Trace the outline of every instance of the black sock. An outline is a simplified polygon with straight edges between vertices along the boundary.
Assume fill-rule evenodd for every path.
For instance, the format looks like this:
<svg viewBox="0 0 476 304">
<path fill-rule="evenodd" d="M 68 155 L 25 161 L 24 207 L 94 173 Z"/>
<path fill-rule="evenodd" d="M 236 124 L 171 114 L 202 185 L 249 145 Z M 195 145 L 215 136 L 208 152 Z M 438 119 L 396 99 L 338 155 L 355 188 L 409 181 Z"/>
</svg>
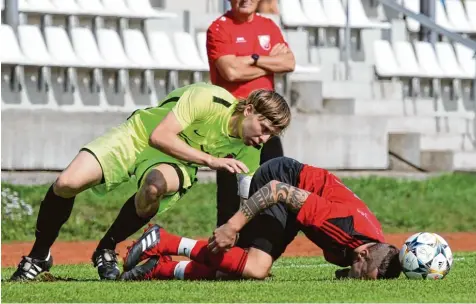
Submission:
<svg viewBox="0 0 476 304">
<path fill-rule="evenodd" d="M 35 233 L 36 239 L 29 256 L 33 258 L 43 259 L 46 258 L 52 245 L 56 239 L 62 226 L 69 218 L 73 208 L 75 197 L 69 198 L 63 198 L 55 194 L 53 190 L 53 184 L 46 194 L 44 199 L 41 203 L 37 220 Z"/>
<path fill-rule="evenodd" d="M 108 249 L 115 250 L 117 244 L 125 240 L 130 236 L 136 232 L 142 227 L 148 223 L 155 215 L 151 216 L 147 218 L 142 218 L 137 215 L 135 204 L 135 194 L 130 198 L 128 199 L 121 209 L 119 215 L 99 243 L 96 250 L 104 249 Z"/>
</svg>

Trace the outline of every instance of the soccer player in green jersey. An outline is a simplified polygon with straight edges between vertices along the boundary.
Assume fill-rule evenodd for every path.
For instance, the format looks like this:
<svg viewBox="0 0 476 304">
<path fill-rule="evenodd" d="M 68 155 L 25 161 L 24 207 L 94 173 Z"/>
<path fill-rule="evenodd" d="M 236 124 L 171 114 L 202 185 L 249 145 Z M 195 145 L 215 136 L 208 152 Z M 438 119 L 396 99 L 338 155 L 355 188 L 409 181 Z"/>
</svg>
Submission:
<svg viewBox="0 0 476 304">
<path fill-rule="evenodd" d="M 115 246 L 137 231 L 159 212 L 165 211 L 185 193 L 195 182 L 198 167 L 202 166 L 217 170 L 225 170 L 238 175 L 240 196 L 247 198 L 251 177 L 259 165 L 261 146 L 272 136 L 281 133 L 290 123 L 290 110 L 284 98 L 274 91 L 258 90 L 251 93 L 247 99 L 238 100 L 223 88 L 209 84 L 197 83 L 173 91 L 156 107 L 137 110 L 123 123 L 83 147 L 75 158 L 51 186 L 40 206 L 35 233 L 36 239 L 30 254 L 23 257 L 16 271 L 12 276 L 12 280 L 32 280 L 40 273 L 49 270 L 53 264 L 50 248 L 56 239 L 61 227 L 68 219 L 72 210 L 75 196 L 90 187 L 98 194 L 109 192 L 135 175 L 138 183 L 138 191 L 124 205 L 115 221 L 100 242 L 92 257 L 101 279 L 116 279 L 120 273 L 115 252 Z"/>
</svg>

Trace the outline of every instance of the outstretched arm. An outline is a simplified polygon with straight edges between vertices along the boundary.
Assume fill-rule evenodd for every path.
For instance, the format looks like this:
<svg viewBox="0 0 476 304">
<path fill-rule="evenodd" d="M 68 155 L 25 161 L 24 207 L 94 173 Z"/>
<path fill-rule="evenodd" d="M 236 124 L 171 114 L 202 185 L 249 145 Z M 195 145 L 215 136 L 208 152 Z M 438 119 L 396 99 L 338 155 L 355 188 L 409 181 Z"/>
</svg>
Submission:
<svg viewBox="0 0 476 304">
<path fill-rule="evenodd" d="M 209 244 L 209 249 L 215 252 L 232 247 L 236 243 L 237 237 L 237 233 L 254 217 L 262 211 L 280 202 L 285 204 L 293 213 L 299 211 L 310 194 L 310 192 L 294 187 L 288 184 L 273 180 L 253 194 L 248 200 L 243 202 L 240 208 L 228 222 L 215 230 Z"/>
</svg>

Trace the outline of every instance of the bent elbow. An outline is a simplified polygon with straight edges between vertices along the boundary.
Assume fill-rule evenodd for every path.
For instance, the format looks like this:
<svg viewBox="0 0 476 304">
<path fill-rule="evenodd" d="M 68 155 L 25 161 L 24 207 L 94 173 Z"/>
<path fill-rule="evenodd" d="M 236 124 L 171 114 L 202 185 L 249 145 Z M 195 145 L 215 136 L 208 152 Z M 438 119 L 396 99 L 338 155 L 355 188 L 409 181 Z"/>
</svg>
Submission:
<svg viewBox="0 0 476 304">
<path fill-rule="evenodd" d="M 223 74 L 225 75 L 222 75 L 225 80 L 229 82 L 235 82 L 238 78 L 238 74 L 235 68 L 229 67 L 231 68 L 226 69 Z"/>
</svg>

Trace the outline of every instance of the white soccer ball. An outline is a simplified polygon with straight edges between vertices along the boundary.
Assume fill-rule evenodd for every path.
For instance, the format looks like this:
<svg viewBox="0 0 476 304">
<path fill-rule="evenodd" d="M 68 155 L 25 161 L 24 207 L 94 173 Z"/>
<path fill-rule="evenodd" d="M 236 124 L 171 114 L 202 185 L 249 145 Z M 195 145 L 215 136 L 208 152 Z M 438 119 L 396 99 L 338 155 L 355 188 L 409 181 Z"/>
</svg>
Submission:
<svg viewBox="0 0 476 304">
<path fill-rule="evenodd" d="M 449 272 L 453 263 L 453 257 L 452 252 L 447 242 L 439 235 L 435 233 L 424 232 L 420 232 L 409 237 L 405 242 L 400 251 L 399 257 L 403 272 L 408 279 L 443 279 Z"/>
</svg>

